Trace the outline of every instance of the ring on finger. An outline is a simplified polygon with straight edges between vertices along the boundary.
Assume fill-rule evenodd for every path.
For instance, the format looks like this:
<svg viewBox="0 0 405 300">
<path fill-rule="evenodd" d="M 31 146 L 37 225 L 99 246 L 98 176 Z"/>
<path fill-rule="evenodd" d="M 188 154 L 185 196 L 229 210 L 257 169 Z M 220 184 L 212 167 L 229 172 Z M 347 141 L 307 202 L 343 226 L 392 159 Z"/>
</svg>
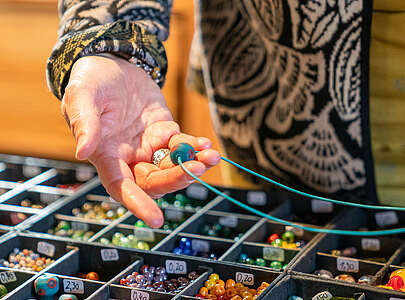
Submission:
<svg viewBox="0 0 405 300">
<path fill-rule="evenodd" d="M 152 160 L 153 164 L 159 167 L 160 163 L 170 152 L 170 150 L 168 149 L 159 149 L 153 153 Z"/>
</svg>

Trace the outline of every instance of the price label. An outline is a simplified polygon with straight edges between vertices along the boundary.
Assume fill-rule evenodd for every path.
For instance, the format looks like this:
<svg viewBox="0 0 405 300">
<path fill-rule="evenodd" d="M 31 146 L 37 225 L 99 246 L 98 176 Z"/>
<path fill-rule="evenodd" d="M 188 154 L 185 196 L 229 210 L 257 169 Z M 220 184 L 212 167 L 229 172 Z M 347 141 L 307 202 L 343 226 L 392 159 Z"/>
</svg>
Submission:
<svg viewBox="0 0 405 300">
<path fill-rule="evenodd" d="M 166 260 L 165 264 L 167 273 L 172 274 L 187 274 L 187 266 L 185 261 L 171 260 Z"/>
<path fill-rule="evenodd" d="M 210 246 L 209 242 L 201 240 L 193 239 L 192 242 L 192 248 L 194 251 L 203 252 L 209 252 L 210 250 Z"/>
<path fill-rule="evenodd" d="M 137 239 L 144 241 L 150 242 L 154 242 L 155 240 L 155 234 L 153 230 L 149 228 L 135 228 L 134 231 L 134 233 Z"/>
<path fill-rule="evenodd" d="M 265 192 L 259 191 L 251 191 L 247 192 L 247 200 L 248 204 L 258 206 L 265 206 L 267 203 L 267 196 Z"/>
<path fill-rule="evenodd" d="M 22 171 L 24 176 L 25 177 L 30 178 L 39 175 L 41 172 L 41 168 L 36 166 L 23 165 Z"/>
<path fill-rule="evenodd" d="M 200 200 L 206 200 L 208 197 L 208 190 L 204 186 L 196 184 L 192 184 L 194 185 L 190 185 L 186 190 L 186 195 L 189 197 Z"/>
<path fill-rule="evenodd" d="M 148 293 L 137 290 L 131 290 L 131 300 L 149 300 L 149 295 Z"/>
<path fill-rule="evenodd" d="M 398 217 L 395 211 L 386 211 L 384 212 L 379 212 L 375 213 L 375 218 L 376 222 L 379 227 L 383 227 L 390 226 L 398 224 Z"/>
<path fill-rule="evenodd" d="M 313 213 L 329 213 L 333 212 L 333 204 L 329 202 L 313 199 L 311 201 L 311 208 Z"/>
<path fill-rule="evenodd" d="M 87 181 L 94 177 L 94 171 L 92 167 L 88 166 L 80 166 L 76 168 L 76 178 L 77 180 L 82 182 Z"/>
<path fill-rule="evenodd" d="M 63 279 L 63 284 L 64 292 L 68 293 L 83 294 L 84 294 L 84 285 L 82 281 L 81 280 L 67 279 Z"/>
<path fill-rule="evenodd" d="M 338 257 L 337 260 L 337 267 L 338 271 L 348 272 L 357 273 L 359 270 L 359 262 L 360 261 L 351 259 L 340 257 Z"/>
<path fill-rule="evenodd" d="M 5 272 L 1 272 L 0 275 L 0 282 L 3 284 L 11 282 L 17 281 L 17 279 L 14 272 L 10 272 L 9 271 Z"/>
<path fill-rule="evenodd" d="M 172 221 L 181 221 L 184 217 L 184 212 L 180 210 L 168 209 L 166 209 L 164 213 L 165 213 L 165 219 Z"/>
<path fill-rule="evenodd" d="M 254 285 L 254 275 L 249 273 L 237 272 L 235 276 L 235 281 L 239 283 L 239 282 L 244 284 L 247 285 Z"/>
<path fill-rule="evenodd" d="M 224 216 L 219 218 L 219 224 L 221 224 L 221 225 L 233 228 L 236 228 L 238 225 L 238 221 L 237 217 L 233 216 Z"/>
<path fill-rule="evenodd" d="M 380 240 L 379 239 L 369 238 L 362 238 L 361 241 L 362 248 L 363 250 L 374 251 L 379 251 L 381 248 Z"/>
<path fill-rule="evenodd" d="M 263 250 L 263 257 L 265 260 L 276 261 L 284 262 L 285 258 L 285 254 L 283 249 L 270 247 L 264 247 Z"/>
<path fill-rule="evenodd" d="M 90 226 L 86 223 L 78 222 L 75 221 L 71 222 L 71 228 L 74 230 L 79 230 L 88 231 L 89 227 Z"/>
<path fill-rule="evenodd" d="M 57 200 L 60 196 L 56 194 L 52 194 L 42 193 L 40 195 L 40 201 L 44 203 L 49 204 Z"/>
<path fill-rule="evenodd" d="M 390 297 L 389 300 L 405 300 L 405 299 L 393 297 Z"/>
<path fill-rule="evenodd" d="M 101 249 L 100 251 L 101 257 L 103 261 L 118 261 L 119 259 L 119 255 L 117 249 Z"/>
<path fill-rule="evenodd" d="M 294 233 L 296 237 L 302 237 L 304 234 L 304 230 L 301 228 L 299 228 L 291 226 L 285 226 L 285 231 L 290 231 Z"/>
<path fill-rule="evenodd" d="M 55 252 L 55 246 L 52 244 L 45 242 L 38 242 L 37 247 L 37 252 L 48 256 L 51 257 L 53 257 Z"/>
<path fill-rule="evenodd" d="M 322 291 L 324 292 L 321 292 L 317 294 L 313 297 L 312 296 L 312 300 L 328 300 L 333 298 L 331 297 L 333 297 L 331 293 L 327 291 Z"/>
</svg>

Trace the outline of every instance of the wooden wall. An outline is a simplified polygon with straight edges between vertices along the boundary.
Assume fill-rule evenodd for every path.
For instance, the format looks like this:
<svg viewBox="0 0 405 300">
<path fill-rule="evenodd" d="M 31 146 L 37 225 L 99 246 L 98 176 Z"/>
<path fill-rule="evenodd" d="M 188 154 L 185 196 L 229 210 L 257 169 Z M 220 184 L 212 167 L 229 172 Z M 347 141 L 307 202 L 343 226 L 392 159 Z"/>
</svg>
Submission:
<svg viewBox="0 0 405 300">
<path fill-rule="evenodd" d="M 0 31 L 1 35 L 0 54 L 0 153 L 8 153 L 68 160 L 74 160 L 74 141 L 61 115 L 59 102 L 47 89 L 45 78 L 45 64 L 50 51 L 56 40 L 56 32 L 58 24 L 57 7 L 57 0 L 1 0 L 0 5 Z M 188 53 L 193 31 L 193 9 L 191 0 L 176 0 L 171 22 L 171 34 L 169 39 L 165 44 L 169 60 L 169 71 L 164 92 L 170 108 L 185 132 L 199 136 L 206 136 L 214 140 L 214 145 L 218 150 L 218 142 L 213 131 L 211 124 L 207 122 L 209 115 L 206 99 L 186 89 L 184 84 L 187 67 Z M 214 183 L 221 183 L 219 167 L 210 170 L 204 179 Z"/>
</svg>

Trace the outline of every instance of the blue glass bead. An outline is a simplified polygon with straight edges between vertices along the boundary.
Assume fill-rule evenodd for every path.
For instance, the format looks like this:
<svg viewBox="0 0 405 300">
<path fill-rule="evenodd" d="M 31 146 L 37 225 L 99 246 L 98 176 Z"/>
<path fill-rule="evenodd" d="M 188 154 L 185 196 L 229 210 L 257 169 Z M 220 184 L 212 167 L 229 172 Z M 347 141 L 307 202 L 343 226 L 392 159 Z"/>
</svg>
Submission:
<svg viewBox="0 0 405 300">
<path fill-rule="evenodd" d="M 193 252 L 192 251 L 190 248 L 187 248 L 183 250 L 183 254 L 186 255 L 191 256 Z"/>
<path fill-rule="evenodd" d="M 176 247 L 173 251 L 174 254 L 183 254 L 183 250 L 179 247 Z"/>
<path fill-rule="evenodd" d="M 244 253 L 241 253 L 239 257 L 239 262 L 241 263 L 245 263 L 248 258 L 248 255 Z"/>
<path fill-rule="evenodd" d="M 290 300 L 302 300 L 304 299 L 298 296 L 291 296 L 287 299 Z"/>
<path fill-rule="evenodd" d="M 44 274 L 37 278 L 34 282 L 34 288 L 36 293 L 40 296 L 50 296 L 54 295 L 58 292 L 59 288 L 59 279 L 55 276 Z"/>
<path fill-rule="evenodd" d="M 184 251 L 186 249 L 191 249 L 191 239 L 189 238 L 184 237 L 180 239 L 179 246 Z"/>
<path fill-rule="evenodd" d="M 170 154 L 171 159 L 174 164 L 177 165 L 179 164 L 178 159 L 180 158 L 183 163 L 187 161 L 194 160 L 195 156 L 195 152 L 194 148 L 190 145 L 186 143 L 180 143 L 172 148 Z"/>
</svg>

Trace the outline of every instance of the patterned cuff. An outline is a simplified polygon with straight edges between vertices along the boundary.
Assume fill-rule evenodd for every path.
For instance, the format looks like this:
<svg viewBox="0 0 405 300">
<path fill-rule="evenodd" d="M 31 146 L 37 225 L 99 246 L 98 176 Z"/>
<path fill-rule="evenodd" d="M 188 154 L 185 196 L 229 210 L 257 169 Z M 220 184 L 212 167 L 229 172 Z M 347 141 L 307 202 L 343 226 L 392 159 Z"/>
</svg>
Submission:
<svg viewBox="0 0 405 300">
<path fill-rule="evenodd" d="M 167 72 L 167 60 L 165 51 L 162 42 L 154 35 L 149 33 L 145 29 L 134 22 L 130 21 L 119 21 L 109 24 L 92 27 L 83 31 L 73 32 L 67 34 L 58 41 L 47 63 L 47 76 L 48 86 L 58 99 L 62 99 L 66 85 L 67 85 L 71 69 L 75 61 L 81 57 L 102 53 L 115 53 L 124 54 L 133 57 L 154 69 L 158 70 L 160 75 L 158 83 L 161 88 L 164 83 L 164 79 Z"/>
</svg>

